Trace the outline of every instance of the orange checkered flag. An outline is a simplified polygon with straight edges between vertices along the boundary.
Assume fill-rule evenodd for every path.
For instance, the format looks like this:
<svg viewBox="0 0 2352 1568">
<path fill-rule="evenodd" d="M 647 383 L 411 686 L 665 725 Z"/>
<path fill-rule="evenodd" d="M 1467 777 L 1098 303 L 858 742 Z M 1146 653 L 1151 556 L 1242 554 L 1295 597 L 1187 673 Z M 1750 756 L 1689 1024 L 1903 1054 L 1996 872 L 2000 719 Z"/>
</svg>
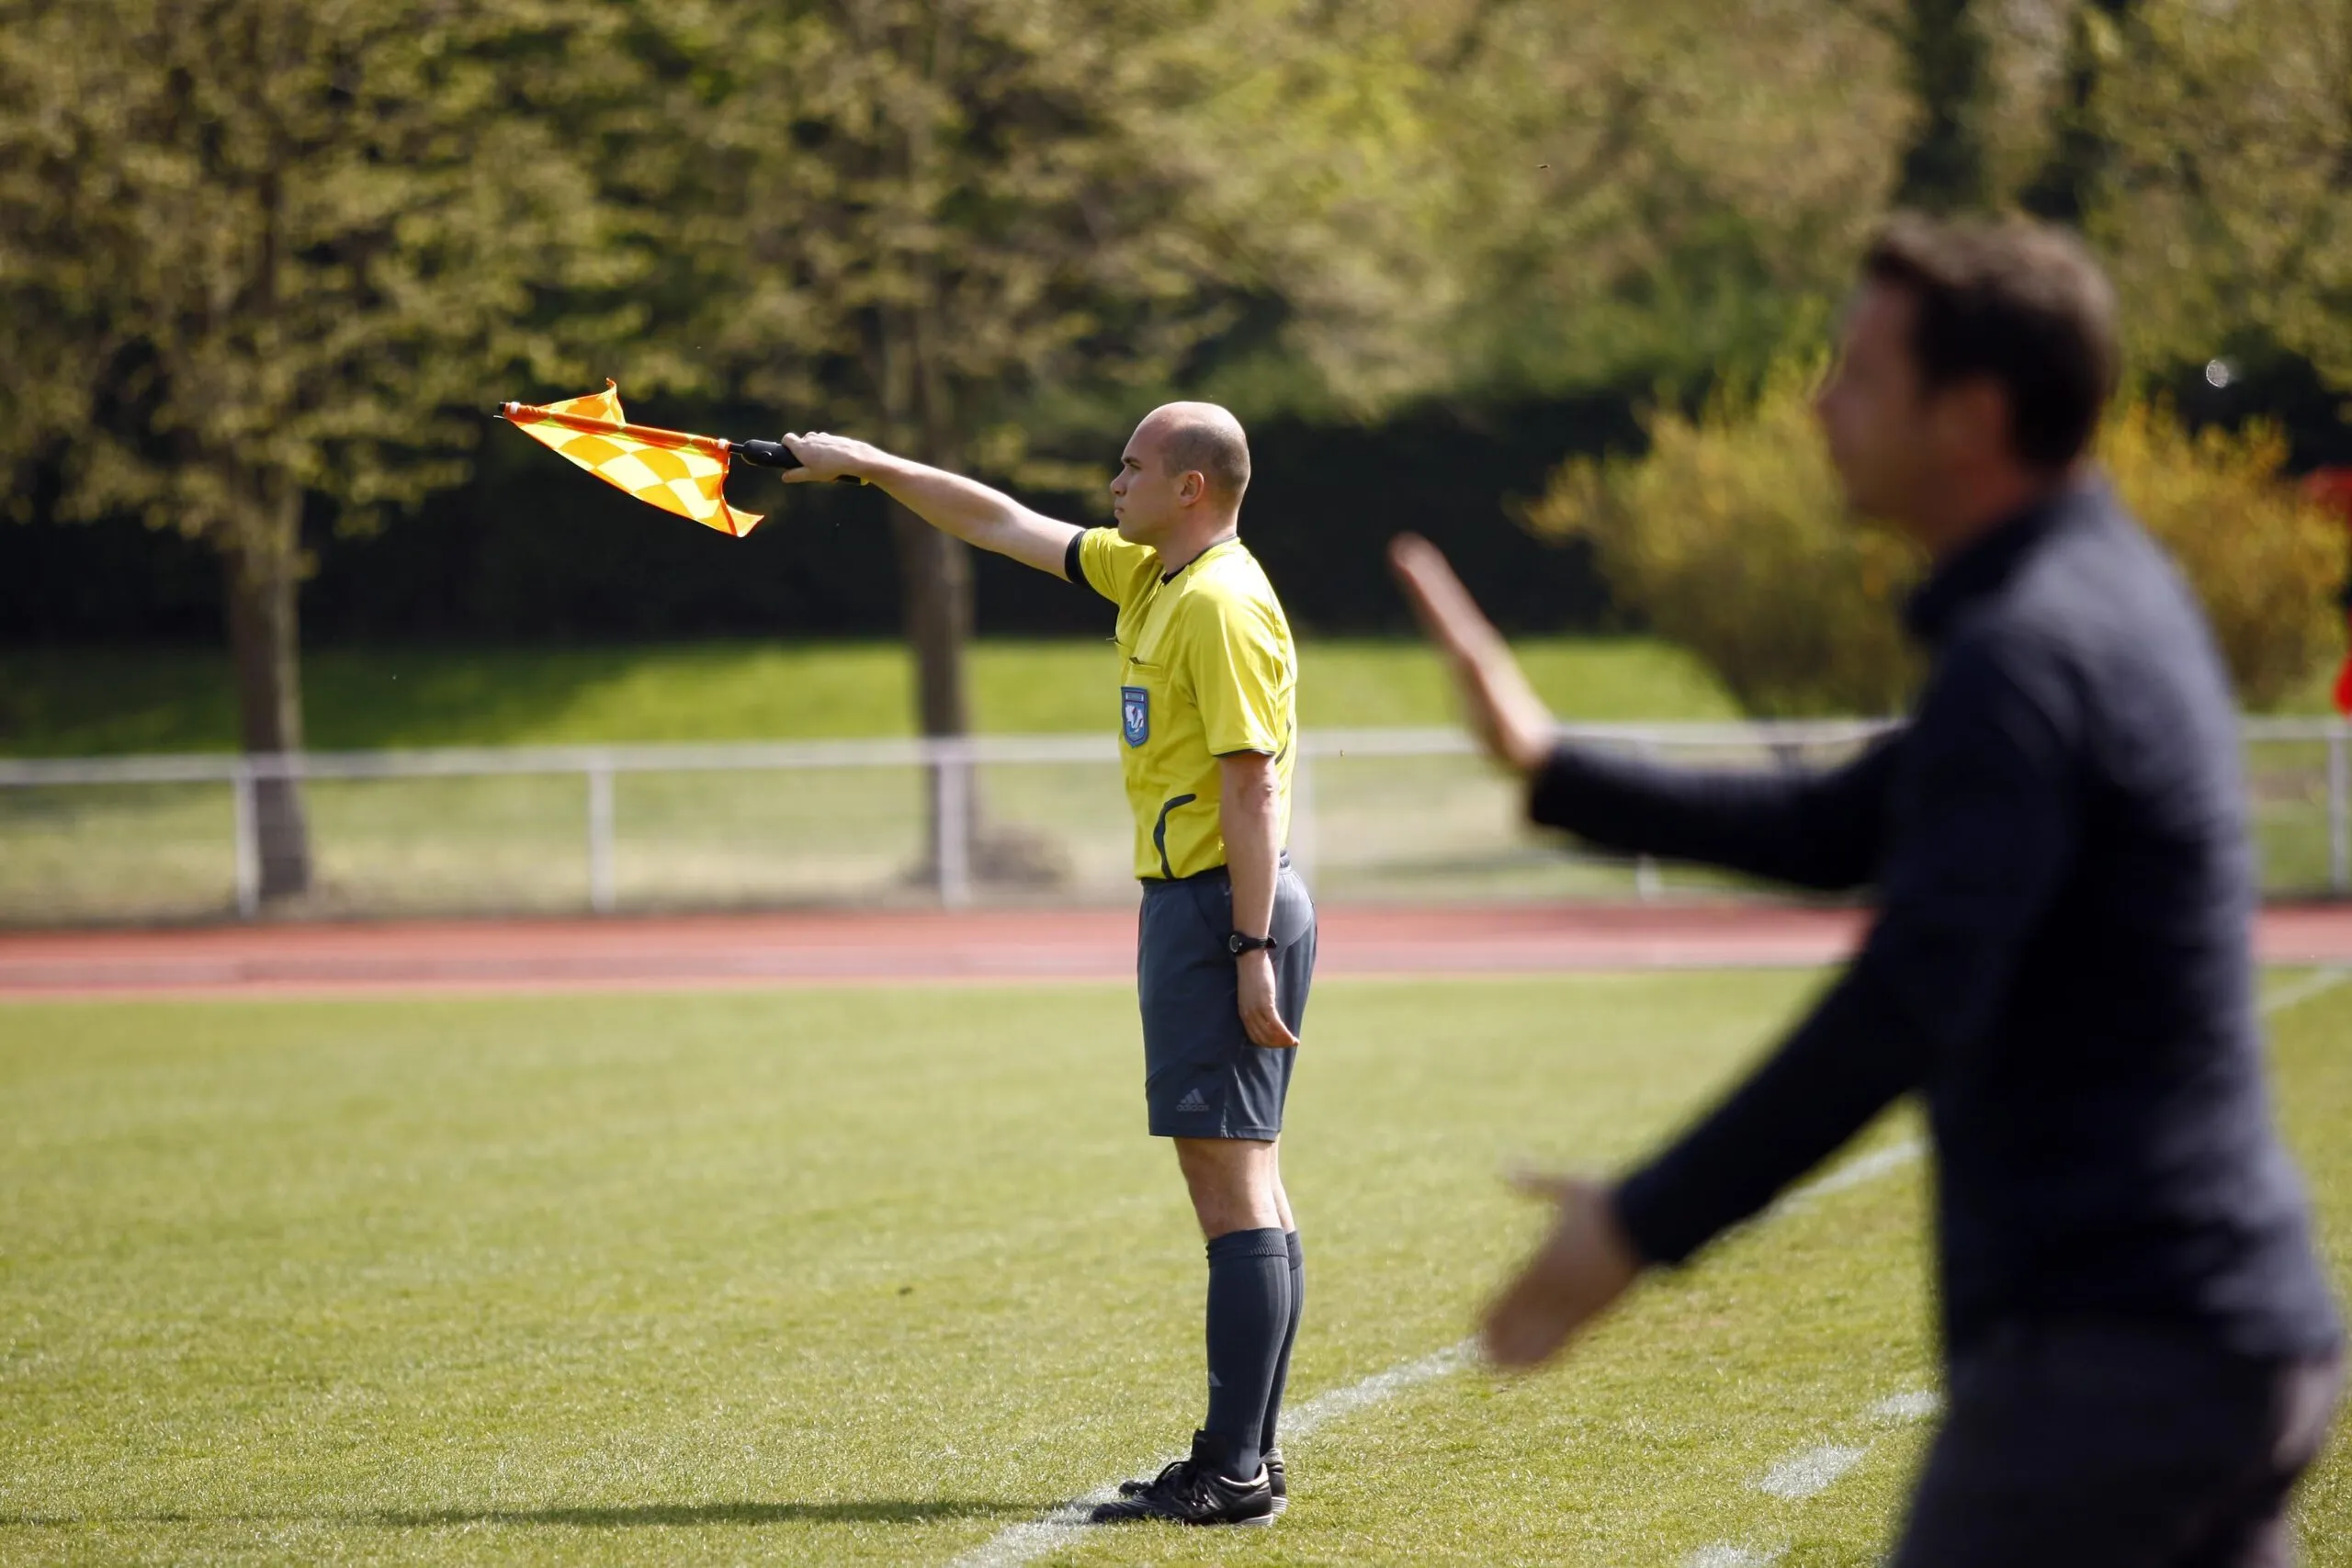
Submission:
<svg viewBox="0 0 2352 1568">
<path fill-rule="evenodd" d="M 763 467 L 791 468 L 800 465 L 780 443 L 759 441 L 740 442 L 626 423 L 616 384 L 608 379 L 605 390 L 546 405 L 506 402 L 496 412 L 525 433 L 608 483 L 650 504 L 737 537 L 747 535 L 763 518 L 728 504 L 723 489 L 732 455 Z"/>
</svg>

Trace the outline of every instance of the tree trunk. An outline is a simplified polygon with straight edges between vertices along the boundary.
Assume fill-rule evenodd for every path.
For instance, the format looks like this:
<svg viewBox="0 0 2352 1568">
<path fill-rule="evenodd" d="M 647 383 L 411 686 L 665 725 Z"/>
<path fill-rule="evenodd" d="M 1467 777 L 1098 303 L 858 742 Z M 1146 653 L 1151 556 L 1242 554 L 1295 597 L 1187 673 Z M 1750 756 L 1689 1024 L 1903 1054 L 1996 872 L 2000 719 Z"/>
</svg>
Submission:
<svg viewBox="0 0 2352 1568">
<path fill-rule="evenodd" d="M 226 608 L 238 697 L 241 747 L 247 753 L 297 753 L 303 746 L 298 622 L 300 491 L 288 485 L 287 493 L 259 502 L 254 537 L 222 551 Z M 311 871 L 303 795 L 298 779 L 265 777 L 255 782 L 254 806 L 262 899 L 270 900 L 300 896 L 311 887 Z"/>
<path fill-rule="evenodd" d="M 890 512 L 895 558 L 899 566 L 904 632 L 913 652 L 918 730 L 928 738 L 968 735 L 971 726 L 964 652 L 973 622 L 970 548 L 894 503 Z M 978 791 L 968 765 L 946 762 L 926 771 L 923 877 L 938 882 L 946 857 L 943 797 L 952 791 L 960 795 L 964 875 L 968 876 L 979 826 Z"/>
<path fill-rule="evenodd" d="M 963 737 L 973 730 L 965 652 L 975 624 L 972 548 L 895 504 L 890 509 L 893 548 L 899 570 L 904 632 L 913 652 L 919 731 L 926 737 Z M 921 874 L 952 898 L 977 883 L 1039 888 L 1057 885 L 1069 874 L 1064 857 L 1047 836 L 1025 828 L 991 821 L 984 807 L 977 766 L 961 761 L 943 763 L 926 772 L 925 851 Z M 914 456 L 933 465 L 956 466 L 956 450 L 933 416 L 945 401 L 939 388 L 927 376 L 919 380 Z M 959 869 L 956 865 L 943 829 L 957 832 L 962 847 Z M 920 333 L 912 334 L 919 355 L 922 340 Z"/>
<path fill-rule="evenodd" d="M 959 469 L 963 457 L 963 422 L 942 349 L 949 338 L 936 252 L 918 243 L 898 258 L 907 288 L 904 302 L 882 305 L 873 315 L 870 361 L 887 438 L 926 464 Z M 894 505 L 891 520 L 906 635 L 914 651 L 918 724 L 926 738 L 962 737 L 972 729 L 964 651 L 973 627 L 973 571 L 970 547 Z M 974 766 L 956 761 L 929 769 L 923 872 L 951 898 L 965 890 L 963 878 L 1039 883 L 1059 880 L 1056 857 L 1033 834 L 989 829 Z M 941 122 L 920 106 L 896 128 L 881 156 L 890 176 L 928 202 L 953 182 L 942 182 Z M 904 61 L 952 102 L 962 38 L 958 8 L 944 6 L 917 11 L 925 21 L 897 41 Z M 959 858 L 944 840 L 952 831 L 963 849 Z M 921 221 L 935 224 L 938 212 L 926 206 Z"/>
<path fill-rule="evenodd" d="M 913 651 L 918 726 L 922 736 L 937 738 L 964 737 L 971 728 L 964 654 L 974 619 L 970 547 L 894 503 L 890 510 L 894 554 L 899 572 L 903 626 Z M 911 446 L 917 460 L 940 467 L 957 467 L 947 394 L 939 376 L 927 295 L 915 306 L 887 307 L 876 313 L 879 402 L 890 439 Z M 947 870 L 945 797 L 959 796 L 963 871 L 968 874 L 981 832 L 981 814 L 974 769 L 952 762 L 927 770 L 923 875 L 952 896 L 957 889 Z M 910 131 L 900 155 L 909 170 L 923 162 L 928 141 L 919 131 Z M 937 285 L 920 260 L 913 264 L 920 295 Z"/>
<path fill-rule="evenodd" d="M 918 723 L 925 736 L 956 736 L 969 733 L 970 715 L 964 655 L 973 619 L 972 569 L 969 547 L 894 503 L 890 512 L 894 550 L 899 568 L 905 632 L 914 650 Z"/>
<path fill-rule="evenodd" d="M 1981 209 L 1989 203 L 1990 181 L 1984 135 L 1990 96 L 1989 44 L 1970 0 L 1910 0 L 1904 39 L 1907 75 L 1918 113 L 1917 128 L 1903 158 L 1896 204 L 1944 214 Z"/>
<path fill-rule="evenodd" d="M 2070 23 L 2065 78 L 2052 115 L 2052 130 L 2047 159 L 2019 197 L 2020 205 L 2034 216 L 2079 229 L 2098 203 L 2113 158 L 2113 147 L 2097 101 L 2106 62 L 2120 52 L 2135 0 L 2086 0 L 2075 8 Z"/>
<path fill-rule="evenodd" d="M 915 652 L 918 718 L 923 735 L 936 737 L 967 736 L 971 728 L 965 654 L 975 615 L 970 547 L 927 525 L 900 508 L 893 512 L 908 633 Z M 915 298 L 894 320 L 898 370 L 892 389 L 896 420 L 912 429 L 922 462 L 960 468 L 961 454 L 953 434 L 957 423 L 937 355 L 939 281 L 933 256 L 921 250 L 909 258 Z M 956 897 L 969 877 L 983 829 L 976 770 L 967 763 L 944 763 L 929 771 L 926 863 L 945 897 Z M 935 126 L 920 115 L 907 124 L 903 155 L 910 183 L 923 181 L 936 160 Z M 926 73 L 937 84 L 956 51 L 953 14 L 934 12 Z M 945 833 L 951 809 L 958 809 L 962 863 L 950 874 Z M 960 809 L 942 800 L 951 795 Z"/>
</svg>

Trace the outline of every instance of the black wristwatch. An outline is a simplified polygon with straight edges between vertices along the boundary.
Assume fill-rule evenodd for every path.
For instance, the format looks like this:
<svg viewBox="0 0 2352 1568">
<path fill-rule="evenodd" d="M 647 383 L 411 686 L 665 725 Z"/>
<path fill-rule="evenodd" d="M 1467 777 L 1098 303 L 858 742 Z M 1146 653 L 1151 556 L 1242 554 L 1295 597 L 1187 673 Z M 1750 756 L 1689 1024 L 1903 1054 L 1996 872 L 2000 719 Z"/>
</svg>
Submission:
<svg viewBox="0 0 2352 1568">
<path fill-rule="evenodd" d="M 1237 931 L 1229 933 L 1227 943 L 1229 953 L 1236 957 L 1250 952 L 1263 950 L 1272 953 L 1279 944 L 1271 935 L 1261 938 L 1246 935 Z"/>
</svg>

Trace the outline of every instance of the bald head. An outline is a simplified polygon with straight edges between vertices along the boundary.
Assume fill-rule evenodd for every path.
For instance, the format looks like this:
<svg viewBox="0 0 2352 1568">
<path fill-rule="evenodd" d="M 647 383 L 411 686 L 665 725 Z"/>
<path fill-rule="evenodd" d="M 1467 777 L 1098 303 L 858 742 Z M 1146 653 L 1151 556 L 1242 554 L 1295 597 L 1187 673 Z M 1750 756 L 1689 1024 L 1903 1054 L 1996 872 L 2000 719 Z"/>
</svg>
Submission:
<svg viewBox="0 0 2352 1568">
<path fill-rule="evenodd" d="M 1186 562 L 1213 543 L 1235 536 L 1242 494 L 1250 478 L 1250 459 L 1241 425 L 1227 410 L 1207 402 L 1173 402 L 1155 410 L 1139 423 L 1121 457 L 1120 468 L 1111 485 L 1114 513 L 1123 538 L 1158 549 L 1169 559 Z"/>
<path fill-rule="evenodd" d="M 1224 407 L 1207 402 L 1182 401 L 1163 405 L 1148 415 L 1137 434 L 1148 431 L 1158 440 L 1166 472 L 1171 477 L 1190 471 L 1201 472 L 1209 489 L 1223 500 L 1238 502 L 1250 482 L 1251 468 L 1247 439 L 1240 423 Z"/>
</svg>

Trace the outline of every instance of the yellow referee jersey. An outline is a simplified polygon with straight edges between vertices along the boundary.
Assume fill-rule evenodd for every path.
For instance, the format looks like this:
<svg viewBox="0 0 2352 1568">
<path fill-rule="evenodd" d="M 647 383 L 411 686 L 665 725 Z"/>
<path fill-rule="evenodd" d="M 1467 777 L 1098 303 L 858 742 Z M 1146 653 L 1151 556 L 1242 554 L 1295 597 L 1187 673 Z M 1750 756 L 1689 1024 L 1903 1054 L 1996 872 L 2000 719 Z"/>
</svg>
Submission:
<svg viewBox="0 0 2352 1568">
<path fill-rule="evenodd" d="M 1261 566 L 1238 539 L 1218 543 L 1169 577 L 1156 550 L 1123 540 L 1114 529 L 1096 527 L 1079 536 L 1074 559 L 1087 584 L 1119 606 L 1116 639 L 1122 661 L 1120 705 L 1124 781 L 1136 825 L 1135 871 L 1141 879 L 1184 877 L 1225 864 L 1227 857 L 1221 831 L 1219 757 L 1245 750 L 1276 757 L 1278 842 L 1287 842 L 1295 750 L 1296 653 L 1286 618 Z"/>
</svg>

